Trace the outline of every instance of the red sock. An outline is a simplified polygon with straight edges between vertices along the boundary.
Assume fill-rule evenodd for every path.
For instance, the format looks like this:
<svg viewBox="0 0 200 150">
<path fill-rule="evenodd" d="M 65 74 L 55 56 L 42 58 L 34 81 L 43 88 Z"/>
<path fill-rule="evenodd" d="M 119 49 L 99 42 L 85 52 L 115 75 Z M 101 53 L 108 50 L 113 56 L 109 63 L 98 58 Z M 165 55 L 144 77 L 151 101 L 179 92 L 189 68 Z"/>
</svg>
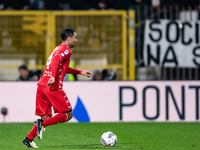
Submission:
<svg viewBox="0 0 200 150">
<path fill-rule="evenodd" d="M 43 125 L 45 126 L 54 125 L 54 124 L 66 122 L 68 118 L 68 115 L 65 113 L 62 113 L 58 114 L 51 118 L 43 120 Z"/>
<path fill-rule="evenodd" d="M 27 136 L 27 138 L 31 140 L 35 138 L 37 135 L 37 129 L 36 124 L 34 124 L 32 129 Z"/>
</svg>

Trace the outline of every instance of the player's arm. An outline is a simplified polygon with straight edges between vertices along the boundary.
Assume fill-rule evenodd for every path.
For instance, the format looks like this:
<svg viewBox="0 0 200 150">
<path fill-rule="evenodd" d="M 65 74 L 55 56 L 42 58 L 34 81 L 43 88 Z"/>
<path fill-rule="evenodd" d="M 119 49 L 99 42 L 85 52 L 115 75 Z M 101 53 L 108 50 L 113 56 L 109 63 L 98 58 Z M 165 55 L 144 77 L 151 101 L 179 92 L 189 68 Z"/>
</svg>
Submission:
<svg viewBox="0 0 200 150">
<path fill-rule="evenodd" d="M 66 72 L 66 73 L 73 74 L 81 74 L 82 71 L 72 68 L 68 66 Z"/>
<path fill-rule="evenodd" d="M 52 86 L 55 82 L 55 78 L 57 70 L 61 57 L 59 55 L 55 55 L 52 59 L 51 64 L 52 71 L 52 75 L 47 84 L 48 86 Z"/>
<path fill-rule="evenodd" d="M 92 73 L 86 70 L 84 71 L 82 71 L 69 67 L 68 66 L 67 71 L 66 73 L 75 74 L 80 74 L 84 76 L 91 77 L 92 75 Z"/>
<path fill-rule="evenodd" d="M 81 71 L 81 75 L 89 77 L 92 77 L 92 73 L 90 71 L 84 70 L 85 71 Z"/>
</svg>

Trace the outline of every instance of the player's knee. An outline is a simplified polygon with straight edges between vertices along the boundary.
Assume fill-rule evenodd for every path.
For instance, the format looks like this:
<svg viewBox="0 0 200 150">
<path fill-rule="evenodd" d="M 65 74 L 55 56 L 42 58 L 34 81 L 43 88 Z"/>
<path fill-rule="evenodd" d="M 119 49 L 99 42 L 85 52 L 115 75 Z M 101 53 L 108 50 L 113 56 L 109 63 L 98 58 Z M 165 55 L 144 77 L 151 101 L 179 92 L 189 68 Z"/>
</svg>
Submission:
<svg viewBox="0 0 200 150">
<path fill-rule="evenodd" d="M 67 121 L 71 120 L 73 116 L 72 110 L 71 112 L 66 113 L 68 114 L 68 120 Z"/>
<path fill-rule="evenodd" d="M 41 119 L 45 120 L 43 119 L 48 119 L 52 117 L 53 116 L 47 115 L 43 115 L 45 116 L 41 116 Z"/>
</svg>

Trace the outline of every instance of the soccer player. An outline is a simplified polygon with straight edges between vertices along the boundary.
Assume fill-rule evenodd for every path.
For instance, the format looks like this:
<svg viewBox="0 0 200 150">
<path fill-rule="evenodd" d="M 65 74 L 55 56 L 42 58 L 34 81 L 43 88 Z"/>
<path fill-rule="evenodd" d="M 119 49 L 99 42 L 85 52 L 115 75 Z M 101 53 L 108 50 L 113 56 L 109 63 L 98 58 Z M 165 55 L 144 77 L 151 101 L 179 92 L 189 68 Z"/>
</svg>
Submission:
<svg viewBox="0 0 200 150">
<path fill-rule="evenodd" d="M 61 34 L 62 44 L 56 47 L 50 55 L 46 64 L 45 70 L 42 76 L 38 82 L 38 85 L 36 95 L 36 108 L 35 115 L 41 116 L 41 119 L 37 119 L 32 129 L 27 136 L 23 139 L 23 144 L 31 148 L 38 148 L 33 140 L 37 135 L 40 140 L 42 140 L 42 133 L 45 129 L 46 126 L 52 125 L 69 121 L 73 117 L 71 104 L 62 88 L 63 84 L 63 80 L 66 73 L 75 74 L 80 74 L 84 76 L 91 77 L 92 73 L 86 70 L 82 71 L 75 69 L 69 67 L 70 60 L 72 53 L 70 48 L 74 47 L 77 41 L 76 37 L 76 33 L 74 29 L 70 28 L 63 28 Z M 54 112 L 58 114 L 52 117 L 52 113 L 51 108 L 53 105 Z"/>
</svg>

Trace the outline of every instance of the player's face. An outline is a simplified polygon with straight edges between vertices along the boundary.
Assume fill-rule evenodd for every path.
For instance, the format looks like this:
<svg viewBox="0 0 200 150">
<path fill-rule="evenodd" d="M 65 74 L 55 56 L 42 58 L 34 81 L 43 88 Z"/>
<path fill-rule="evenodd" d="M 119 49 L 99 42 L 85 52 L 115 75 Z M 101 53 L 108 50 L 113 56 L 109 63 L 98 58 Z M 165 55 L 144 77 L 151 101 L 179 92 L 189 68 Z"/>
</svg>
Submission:
<svg viewBox="0 0 200 150">
<path fill-rule="evenodd" d="M 77 41 L 76 31 L 75 33 L 74 31 L 74 36 L 71 38 L 70 43 L 70 48 L 74 47 Z"/>
</svg>

